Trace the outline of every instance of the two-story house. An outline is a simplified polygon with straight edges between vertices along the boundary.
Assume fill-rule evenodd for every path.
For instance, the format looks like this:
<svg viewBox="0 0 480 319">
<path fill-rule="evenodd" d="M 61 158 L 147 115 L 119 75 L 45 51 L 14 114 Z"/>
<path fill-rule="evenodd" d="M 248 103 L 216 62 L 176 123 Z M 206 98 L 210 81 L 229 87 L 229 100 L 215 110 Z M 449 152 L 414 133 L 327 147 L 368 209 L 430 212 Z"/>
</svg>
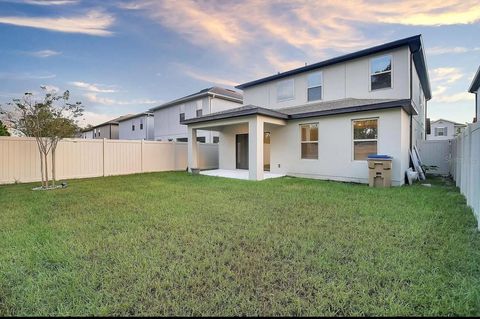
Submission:
<svg viewBox="0 0 480 319">
<path fill-rule="evenodd" d="M 181 98 L 165 103 L 149 110 L 154 114 L 154 139 L 157 140 L 183 142 L 187 142 L 188 138 L 187 126 L 182 124 L 181 121 L 192 118 L 238 107 L 242 105 L 242 95 L 235 91 L 218 87 L 211 87 Z M 217 143 L 219 138 L 219 133 L 211 131 L 199 131 L 196 138 L 197 141 L 205 143 Z"/>
<path fill-rule="evenodd" d="M 82 134 L 82 138 L 103 139 L 119 139 L 119 122 L 123 119 L 132 116 L 132 113 L 127 115 L 121 116 L 103 123 L 97 125 L 89 128 L 88 130 L 84 130 Z"/>
<path fill-rule="evenodd" d="M 126 116 L 119 120 L 119 140 L 154 140 L 154 120 L 153 113 L 145 112 L 129 116 Z"/>
<path fill-rule="evenodd" d="M 468 91 L 471 93 L 475 94 L 475 116 L 473 120 L 474 123 L 479 121 L 480 117 L 480 66 L 479 66 Z"/>
<path fill-rule="evenodd" d="M 443 119 L 439 119 L 431 122 L 431 127 L 430 134 L 427 134 L 427 140 L 448 140 L 453 139 L 464 130 L 468 125 L 459 123 Z"/>
<path fill-rule="evenodd" d="M 276 174 L 364 183 L 368 182 L 367 155 L 372 154 L 385 154 L 393 157 L 392 180 L 393 185 L 404 185 L 405 171 L 410 167 L 409 150 L 420 140 L 425 139 L 425 122 L 426 102 L 432 97 L 421 35 L 418 35 L 370 48 L 239 85 L 244 95 L 244 105 L 238 108 L 185 120 L 181 122 L 187 124 L 190 139 L 188 144 L 189 168 L 198 168 L 198 145 L 194 142 L 199 130 L 211 130 L 219 133 L 219 169 L 224 170 L 248 170 L 248 179 L 261 180 L 270 174 Z"/>
</svg>

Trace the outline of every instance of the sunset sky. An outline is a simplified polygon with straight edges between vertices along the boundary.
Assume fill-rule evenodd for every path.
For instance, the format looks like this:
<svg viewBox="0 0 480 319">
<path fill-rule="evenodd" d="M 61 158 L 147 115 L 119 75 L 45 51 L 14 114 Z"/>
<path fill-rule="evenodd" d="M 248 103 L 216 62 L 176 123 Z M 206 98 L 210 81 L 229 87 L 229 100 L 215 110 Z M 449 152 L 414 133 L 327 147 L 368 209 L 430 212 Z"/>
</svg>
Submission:
<svg viewBox="0 0 480 319">
<path fill-rule="evenodd" d="M 86 105 L 85 123 L 97 124 L 122 114 L 140 112 L 159 104 L 214 85 L 229 87 L 245 82 L 379 44 L 422 33 L 425 46 L 433 97 L 429 103 L 428 116 L 433 119 L 444 118 L 460 122 L 471 122 L 474 115 L 474 95 L 466 92 L 480 63 L 480 6 L 478 1 L 435 0 L 431 1 L 302 1 L 298 0 L 278 1 L 249 0 L 245 1 L 173 1 L 141 0 L 137 1 L 39 0 L 0 0 L 0 104 L 27 92 L 39 92 L 42 84 L 53 90 L 70 90 L 74 99 L 82 101 Z"/>
</svg>

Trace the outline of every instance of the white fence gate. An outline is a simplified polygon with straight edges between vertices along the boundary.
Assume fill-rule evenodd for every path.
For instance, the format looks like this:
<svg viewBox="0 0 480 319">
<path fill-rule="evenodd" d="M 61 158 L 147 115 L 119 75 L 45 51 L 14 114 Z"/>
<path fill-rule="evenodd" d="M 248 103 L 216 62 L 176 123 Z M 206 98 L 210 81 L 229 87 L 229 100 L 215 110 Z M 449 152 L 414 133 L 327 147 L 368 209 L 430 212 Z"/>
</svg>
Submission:
<svg viewBox="0 0 480 319">
<path fill-rule="evenodd" d="M 451 157 L 451 144 L 452 144 L 450 140 L 425 140 L 418 143 L 418 148 L 421 158 L 422 164 L 430 166 L 434 166 L 438 167 L 434 170 L 429 170 L 428 173 L 438 175 L 450 175 Z"/>
<path fill-rule="evenodd" d="M 452 143 L 452 157 L 451 174 L 460 190 L 467 200 L 467 204 L 472 207 L 477 220 L 480 221 L 480 122 L 478 123 L 470 124 Z"/>
</svg>

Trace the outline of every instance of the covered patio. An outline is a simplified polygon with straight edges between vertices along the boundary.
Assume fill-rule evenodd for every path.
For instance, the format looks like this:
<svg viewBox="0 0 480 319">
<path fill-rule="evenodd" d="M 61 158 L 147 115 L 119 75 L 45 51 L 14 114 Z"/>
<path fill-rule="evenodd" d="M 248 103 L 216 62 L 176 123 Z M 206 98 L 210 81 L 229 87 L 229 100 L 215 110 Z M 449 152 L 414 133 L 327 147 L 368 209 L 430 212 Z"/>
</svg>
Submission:
<svg viewBox="0 0 480 319">
<path fill-rule="evenodd" d="M 265 172 L 270 166 L 269 144 L 265 143 L 266 136 L 275 127 L 286 125 L 287 115 L 276 111 L 254 106 L 244 106 L 239 108 L 223 112 L 216 113 L 186 120 L 181 123 L 188 125 L 188 163 L 189 171 L 199 167 L 198 156 L 197 131 L 202 129 L 220 132 L 219 151 L 219 170 L 200 172 L 205 175 L 254 180 L 262 180 L 268 178 L 281 177 L 282 175 Z"/>
</svg>

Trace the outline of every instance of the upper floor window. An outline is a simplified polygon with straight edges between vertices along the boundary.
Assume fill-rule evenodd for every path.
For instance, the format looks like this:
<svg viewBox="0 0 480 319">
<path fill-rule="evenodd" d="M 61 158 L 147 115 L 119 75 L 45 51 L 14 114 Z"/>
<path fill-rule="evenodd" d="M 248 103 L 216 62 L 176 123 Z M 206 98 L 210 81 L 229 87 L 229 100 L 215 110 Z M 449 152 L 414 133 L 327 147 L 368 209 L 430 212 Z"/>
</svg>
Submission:
<svg viewBox="0 0 480 319">
<path fill-rule="evenodd" d="M 392 55 L 386 55 L 380 57 L 374 58 L 370 60 L 370 87 L 372 91 L 377 89 L 392 88 Z"/>
<path fill-rule="evenodd" d="M 321 100 L 322 98 L 322 93 L 323 79 L 322 72 L 315 72 L 308 75 L 307 100 L 310 101 Z"/>
<path fill-rule="evenodd" d="M 185 113 L 180 113 L 180 117 L 179 115 L 180 119 L 180 123 L 181 122 L 185 120 Z"/>
<path fill-rule="evenodd" d="M 196 117 L 201 117 L 203 112 L 202 113 L 202 109 L 197 109 L 196 112 Z"/>
<path fill-rule="evenodd" d="M 132 124 L 132 131 L 135 131 L 135 126 L 136 125 Z"/>
<path fill-rule="evenodd" d="M 143 119 L 140 119 L 140 130 L 143 130 Z"/>
<path fill-rule="evenodd" d="M 353 146 L 354 160 L 366 160 L 369 155 L 373 154 L 377 154 L 378 130 L 378 123 L 377 119 L 367 119 L 363 120 L 353 120 Z"/>
<path fill-rule="evenodd" d="M 301 131 L 301 159 L 318 159 L 318 123 L 313 123 L 311 124 L 304 124 L 300 125 Z"/>
<path fill-rule="evenodd" d="M 294 98 L 294 80 L 292 79 L 290 80 L 285 80 L 277 83 L 277 101 L 281 102 L 282 101 L 290 100 Z"/>
<path fill-rule="evenodd" d="M 434 131 L 435 132 L 435 136 L 447 136 L 447 127 L 436 127 Z"/>
</svg>

